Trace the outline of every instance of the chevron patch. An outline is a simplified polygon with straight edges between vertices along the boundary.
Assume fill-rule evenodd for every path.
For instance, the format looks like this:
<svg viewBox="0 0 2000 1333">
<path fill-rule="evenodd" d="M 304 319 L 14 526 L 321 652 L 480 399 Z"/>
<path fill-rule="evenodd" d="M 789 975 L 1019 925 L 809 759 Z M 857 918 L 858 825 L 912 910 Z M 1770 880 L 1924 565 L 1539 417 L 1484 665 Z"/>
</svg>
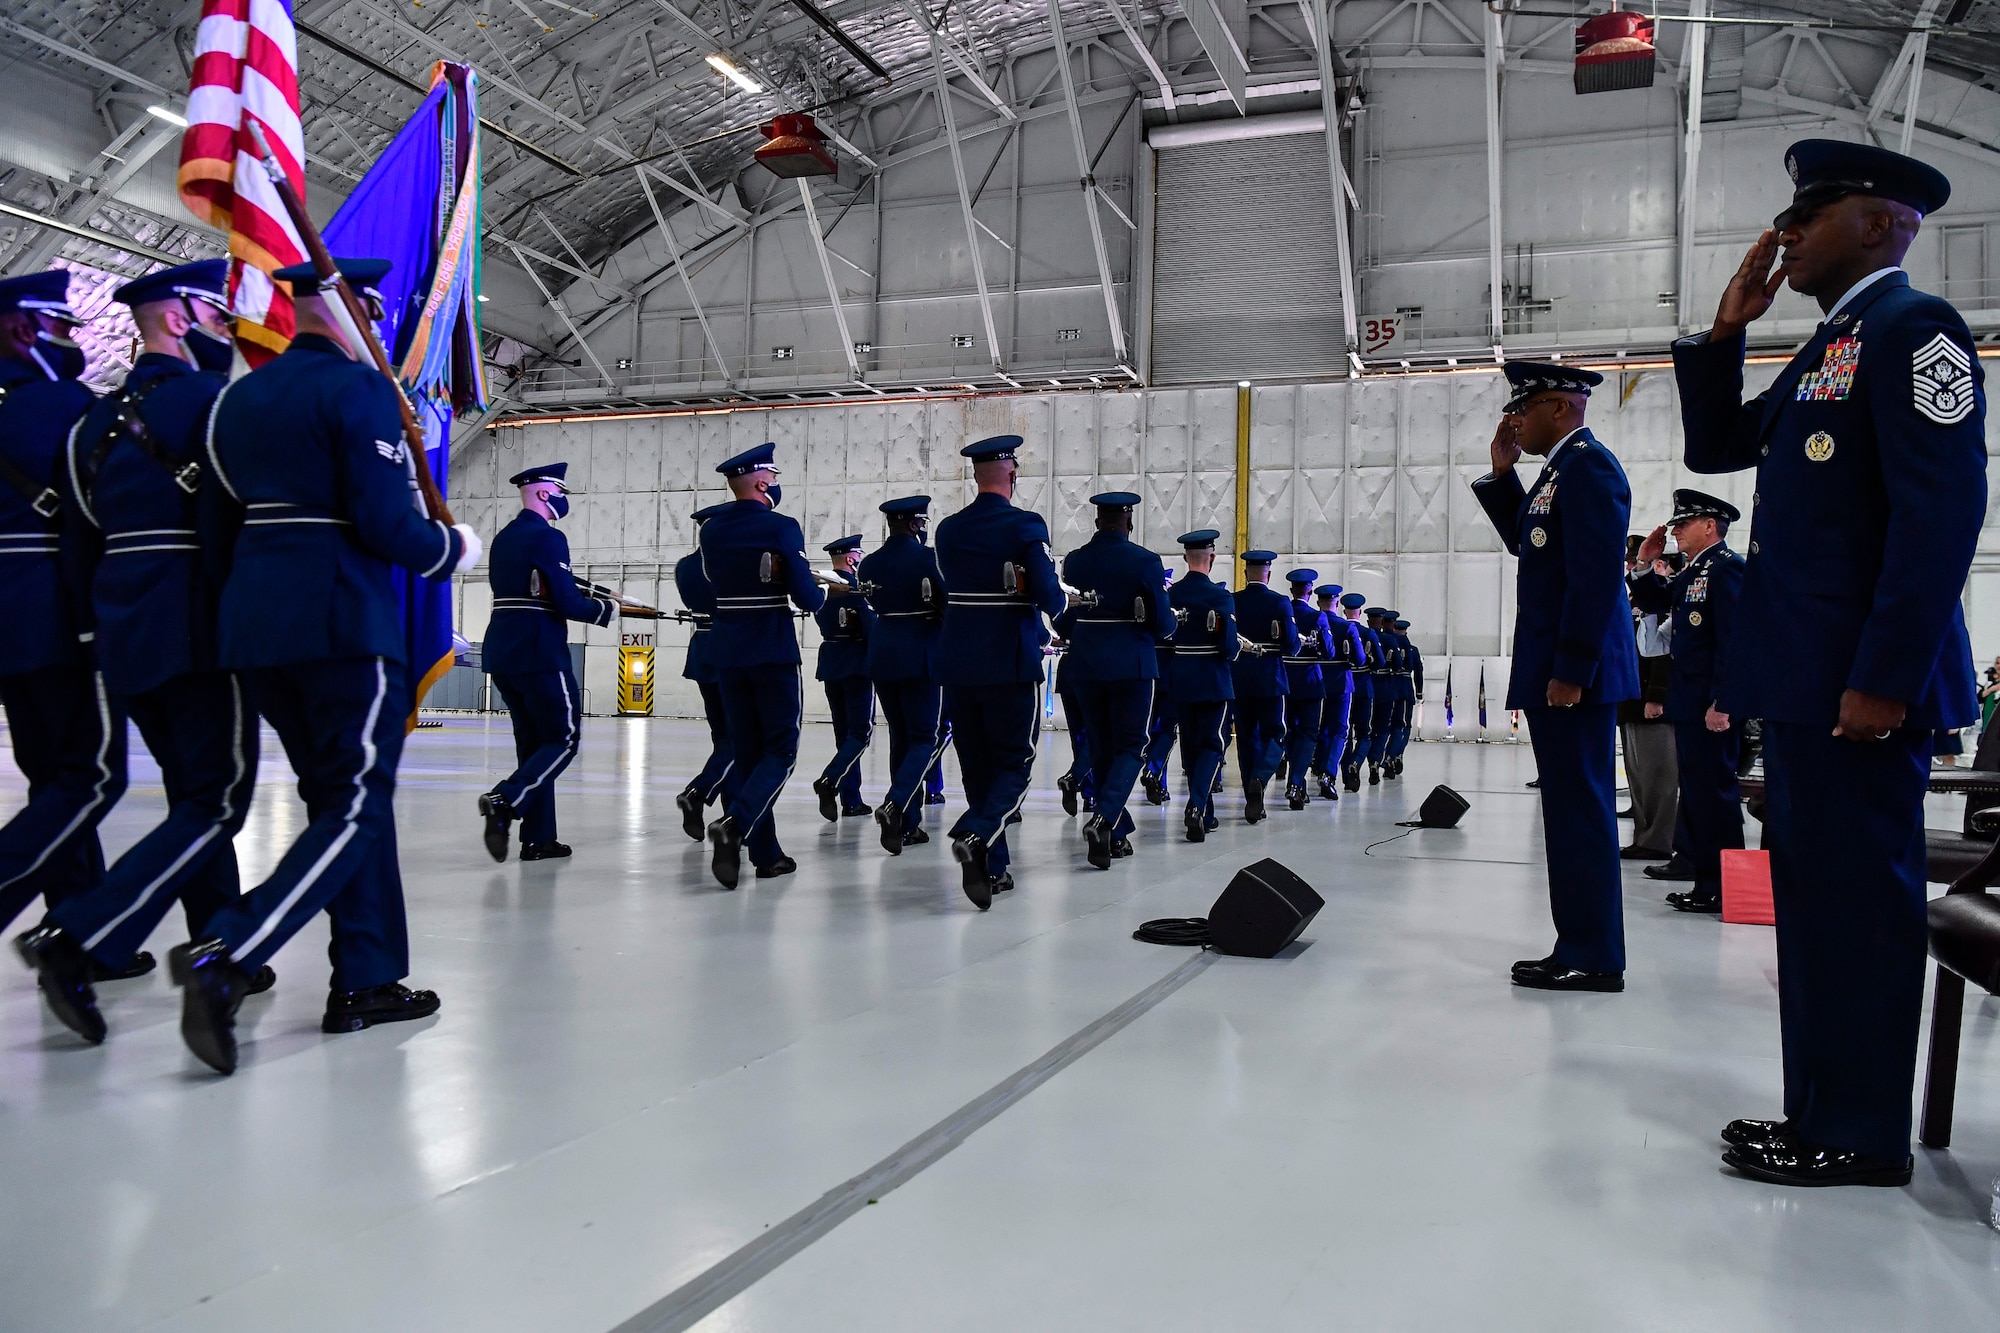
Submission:
<svg viewBox="0 0 2000 1333">
<path fill-rule="evenodd" d="M 1955 425 L 1967 419 L 1975 404 L 1974 382 L 1968 354 L 1943 332 L 1915 352 L 1913 359 L 1913 395 L 1916 408 L 1926 418 L 1939 425 Z"/>
</svg>

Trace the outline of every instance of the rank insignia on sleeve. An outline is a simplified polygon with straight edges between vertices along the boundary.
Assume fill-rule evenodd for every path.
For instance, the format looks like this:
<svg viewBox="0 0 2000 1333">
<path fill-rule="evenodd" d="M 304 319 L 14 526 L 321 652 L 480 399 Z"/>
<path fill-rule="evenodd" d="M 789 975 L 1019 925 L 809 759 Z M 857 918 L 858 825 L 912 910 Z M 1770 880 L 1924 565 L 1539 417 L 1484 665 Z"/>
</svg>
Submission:
<svg viewBox="0 0 2000 1333">
<path fill-rule="evenodd" d="M 374 442 L 378 453 L 387 460 L 393 462 L 402 462 L 404 455 L 404 444 L 400 441 L 390 441 L 378 440 Z"/>
<path fill-rule="evenodd" d="M 1831 458 L 1835 449 L 1835 443 L 1832 436 L 1825 432 L 1815 432 L 1805 442 L 1804 451 L 1807 458 L 1814 462 L 1824 462 Z"/>
<path fill-rule="evenodd" d="M 1544 528 L 1538 526 L 1531 529 L 1529 536 L 1530 543 L 1536 548 L 1540 548 L 1546 545 L 1548 538 Z"/>
<path fill-rule="evenodd" d="M 1942 332 L 1913 354 L 1913 395 L 1916 408 L 1927 419 L 1939 425 L 1956 425 L 1968 417 L 1974 406 L 1974 385 L 1969 359 L 1965 351 Z"/>
</svg>

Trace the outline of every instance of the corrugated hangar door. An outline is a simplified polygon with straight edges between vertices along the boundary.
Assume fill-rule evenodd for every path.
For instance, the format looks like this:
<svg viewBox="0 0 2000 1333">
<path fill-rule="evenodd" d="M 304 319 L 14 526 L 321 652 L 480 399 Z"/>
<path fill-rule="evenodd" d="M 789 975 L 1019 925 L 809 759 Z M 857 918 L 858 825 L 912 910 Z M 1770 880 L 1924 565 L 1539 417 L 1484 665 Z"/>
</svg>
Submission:
<svg viewBox="0 0 2000 1333">
<path fill-rule="evenodd" d="M 1328 160 L 1321 132 L 1161 148 L 1158 153 L 1151 380 L 1166 384 L 1344 372 L 1345 346 Z"/>
</svg>

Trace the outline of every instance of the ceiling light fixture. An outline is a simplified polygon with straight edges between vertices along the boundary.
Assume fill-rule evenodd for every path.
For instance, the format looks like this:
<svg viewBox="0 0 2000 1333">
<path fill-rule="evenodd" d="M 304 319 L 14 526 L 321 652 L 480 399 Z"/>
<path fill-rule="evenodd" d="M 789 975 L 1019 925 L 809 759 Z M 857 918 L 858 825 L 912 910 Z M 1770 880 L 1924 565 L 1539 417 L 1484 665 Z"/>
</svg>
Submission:
<svg viewBox="0 0 2000 1333">
<path fill-rule="evenodd" d="M 747 92 L 757 94 L 764 92 L 763 86 L 754 79 L 745 74 L 732 62 L 720 54 L 711 54 L 706 57 L 706 63 Z"/>
<path fill-rule="evenodd" d="M 149 114 L 172 125 L 182 128 L 188 128 L 189 122 L 185 117 L 163 105 L 151 105 L 146 108 Z"/>
</svg>

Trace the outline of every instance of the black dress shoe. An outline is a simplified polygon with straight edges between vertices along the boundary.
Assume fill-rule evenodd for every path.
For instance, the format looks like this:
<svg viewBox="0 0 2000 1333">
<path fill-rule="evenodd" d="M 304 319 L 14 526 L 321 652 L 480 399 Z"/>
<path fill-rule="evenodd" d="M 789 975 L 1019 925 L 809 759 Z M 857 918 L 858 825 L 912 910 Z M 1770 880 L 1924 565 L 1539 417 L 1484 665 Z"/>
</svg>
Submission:
<svg viewBox="0 0 2000 1333">
<path fill-rule="evenodd" d="M 1623 973 L 1594 973 L 1566 967 L 1550 962 L 1524 968 L 1517 964 L 1512 974 L 1512 984 L 1526 988 L 1556 991 L 1579 991 L 1616 993 L 1624 991 Z"/>
<path fill-rule="evenodd" d="M 1245 784 L 1245 820 L 1253 825 L 1263 820 L 1266 816 L 1264 787 L 1262 783 L 1253 782 Z"/>
<path fill-rule="evenodd" d="M 696 789 L 689 787 L 676 795 L 675 802 L 681 813 L 684 832 L 694 841 L 701 842 L 705 835 L 704 802 Z"/>
<path fill-rule="evenodd" d="M 1671 851 L 1663 851 L 1639 846 L 1635 844 L 1620 849 L 1620 859 L 1660 862 L 1669 860 L 1673 855 Z"/>
<path fill-rule="evenodd" d="M 484 845 L 495 862 L 504 863 L 507 857 L 510 822 L 518 816 L 507 800 L 497 792 L 488 792 L 478 797 L 478 809 L 485 822 L 483 833 Z"/>
<path fill-rule="evenodd" d="M 138 979 L 149 975 L 157 968 L 156 958 L 148 951 L 141 950 L 135 953 L 127 964 L 119 968 L 109 968 L 94 959 L 90 959 L 90 981 L 97 983 Z"/>
<path fill-rule="evenodd" d="M 756 878 L 761 879 L 775 878 L 794 873 L 797 868 L 796 862 L 788 856 L 781 856 L 777 861 L 756 868 Z"/>
<path fill-rule="evenodd" d="M 838 817 L 837 804 L 837 783 L 831 779 L 823 777 L 812 781 L 811 788 L 817 798 L 819 813 L 827 822 L 837 822 Z"/>
<path fill-rule="evenodd" d="M 1130 858 L 1134 853 L 1133 847 L 1128 838 L 1121 837 L 1113 840 L 1111 844 L 1111 852 L 1114 859 Z"/>
<path fill-rule="evenodd" d="M 1080 795 L 1079 802 L 1081 811 L 1085 813 L 1091 813 L 1095 811 L 1095 805 L 1094 794 L 1084 793 Z"/>
<path fill-rule="evenodd" d="M 914 846 L 927 844 L 930 840 L 926 831 L 920 827 L 902 835 L 900 843 L 904 846 Z"/>
<path fill-rule="evenodd" d="M 900 855 L 901 848 L 909 843 L 902 831 L 903 813 L 901 809 L 885 803 L 874 811 L 880 845 L 892 855 Z"/>
<path fill-rule="evenodd" d="M 1293 784 L 1286 788 L 1286 798 L 1289 809 L 1294 811 L 1303 810 L 1307 803 L 1307 794 L 1304 785 Z"/>
<path fill-rule="evenodd" d="M 1368 770 L 1368 785 L 1372 786 L 1379 785 L 1380 779 L 1380 773 L 1378 765 L 1370 763 Z"/>
<path fill-rule="evenodd" d="M 260 966 L 255 974 L 250 977 L 246 990 L 246 996 L 266 993 L 275 987 L 277 979 L 274 969 L 268 964 Z"/>
<path fill-rule="evenodd" d="M 1358 765 L 1343 769 L 1343 784 L 1349 792 L 1358 792 L 1361 787 L 1360 769 Z"/>
<path fill-rule="evenodd" d="M 1524 784 L 1527 789 L 1535 790 L 1539 790 L 1541 785 L 1539 777 Z"/>
<path fill-rule="evenodd" d="M 930 793 L 926 795 L 924 804 L 928 805 L 942 805 L 946 803 L 946 799 L 943 793 Z"/>
<path fill-rule="evenodd" d="M 1206 831 L 1204 821 L 1198 812 L 1190 808 L 1184 815 L 1184 824 L 1186 840 L 1195 843 L 1205 842 Z"/>
<path fill-rule="evenodd" d="M 987 870 L 987 844 L 978 835 L 966 834 L 952 838 L 952 856 L 961 865 L 962 888 L 968 899 L 982 911 L 989 909 L 992 899 L 991 879 Z"/>
<path fill-rule="evenodd" d="M 1736 1119 L 1729 1122 L 1720 1132 L 1720 1137 L 1727 1145 L 1739 1147 L 1774 1142 L 1793 1137 L 1796 1132 L 1795 1123 L 1789 1118 L 1781 1120 Z"/>
<path fill-rule="evenodd" d="M 176 946 L 167 954 L 171 980 L 183 990 L 182 1036 L 191 1051 L 208 1066 L 222 1074 L 233 1073 L 239 1056 L 235 1036 L 235 1016 L 251 980 L 230 957 L 226 946 L 220 940 L 206 939 Z"/>
<path fill-rule="evenodd" d="M 570 857 L 573 853 L 571 846 L 552 840 L 547 842 L 521 845 L 519 859 L 524 862 L 535 861 L 545 859 L 557 859 Z"/>
<path fill-rule="evenodd" d="M 1205 831 L 1214 833 L 1219 827 L 1219 817 L 1215 815 L 1212 806 L 1208 813 L 1204 816 L 1203 823 Z"/>
<path fill-rule="evenodd" d="M 1165 805 L 1170 798 L 1165 782 L 1149 769 L 1142 772 L 1141 780 L 1147 801 L 1154 805 Z"/>
<path fill-rule="evenodd" d="M 733 890 L 737 887 L 740 875 L 742 833 L 731 816 L 723 815 L 708 826 L 707 833 L 712 849 L 711 869 L 714 876 L 723 887 Z"/>
<path fill-rule="evenodd" d="M 873 813 L 874 807 L 864 802 L 842 807 L 840 813 L 843 818 L 868 816 Z"/>
<path fill-rule="evenodd" d="M 1646 877 L 1659 881 L 1674 882 L 1693 882 L 1696 878 L 1693 866 L 1680 856 L 1676 856 L 1664 865 L 1646 866 L 1642 872 Z"/>
<path fill-rule="evenodd" d="M 438 1012 L 441 1003 L 437 994 L 429 990 L 413 990 L 400 983 L 387 984 L 355 991 L 330 992 L 321 1031 L 332 1034 L 357 1032 L 378 1024 L 422 1019 Z"/>
<path fill-rule="evenodd" d="M 1540 959 L 1516 961 L 1512 966 L 1512 971 L 1514 975 L 1550 968 L 1554 965 L 1552 955 Z"/>
<path fill-rule="evenodd" d="M 1848 1186 L 1903 1187 L 1911 1182 L 1914 1161 L 1908 1155 L 1899 1159 L 1876 1157 L 1785 1138 L 1762 1143 L 1731 1146 L 1723 1155 L 1723 1162 L 1749 1177 L 1770 1183 L 1806 1187 Z"/>
<path fill-rule="evenodd" d="M 1720 897 L 1706 897 L 1691 893 L 1671 893 L 1665 896 L 1664 902 L 1678 911 L 1691 913 L 1720 915 L 1722 908 Z"/>
<path fill-rule="evenodd" d="M 1011 872 L 1004 872 L 999 875 L 991 877 L 988 884 L 989 894 L 995 896 L 1003 892 L 1011 891 L 1016 887 Z"/>
<path fill-rule="evenodd" d="M 1061 803 L 1066 815 L 1072 817 L 1077 815 L 1079 807 L 1079 797 L 1080 781 L 1074 774 L 1066 773 L 1057 777 L 1056 784 L 1061 795 Z"/>
<path fill-rule="evenodd" d="M 1339 792 L 1337 787 L 1328 775 L 1321 775 L 1319 783 L 1319 797 L 1331 801 L 1339 801 Z"/>
<path fill-rule="evenodd" d="M 94 1046 L 104 1042 L 108 1027 L 98 1008 L 91 983 L 92 961 L 74 936 L 54 925 L 44 925 L 15 937 L 16 950 L 30 969 L 37 973 L 38 985 L 50 1009 L 60 1022 Z"/>
<path fill-rule="evenodd" d="M 1109 869 L 1112 859 L 1112 839 L 1109 827 L 1101 816 L 1094 816 L 1084 824 L 1083 831 L 1086 842 L 1086 857 L 1089 864 L 1100 869 Z"/>
</svg>

